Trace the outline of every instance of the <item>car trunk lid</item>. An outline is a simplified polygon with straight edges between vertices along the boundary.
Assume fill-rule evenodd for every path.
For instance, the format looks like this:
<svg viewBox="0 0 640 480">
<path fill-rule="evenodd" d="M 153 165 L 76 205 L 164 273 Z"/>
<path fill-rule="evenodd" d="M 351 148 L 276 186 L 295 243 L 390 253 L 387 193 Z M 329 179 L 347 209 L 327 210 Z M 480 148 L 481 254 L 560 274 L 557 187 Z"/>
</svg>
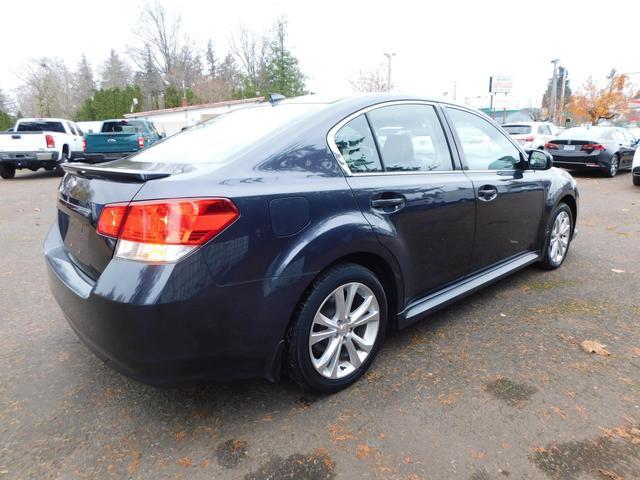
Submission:
<svg viewBox="0 0 640 480">
<path fill-rule="evenodd" d="M 99 217 L 105 205 L 115 203 L 126 203 L 132 200 L 145 182 L 170 176 L 172 172 L 160 170 L 160 166 L 143 162 L 133 168 L 125 162 L 123 165 L 107 165 L 98 167 L 78 164 L 64 166 L 66 174 L 59 188 L 58 203 L 58 225 L 69 257 L 83 273 L 94 280 L 97 279 L 111 259 L 116 245 L 116 240 L 97 233 L 96 228 Z"/>
</svg>

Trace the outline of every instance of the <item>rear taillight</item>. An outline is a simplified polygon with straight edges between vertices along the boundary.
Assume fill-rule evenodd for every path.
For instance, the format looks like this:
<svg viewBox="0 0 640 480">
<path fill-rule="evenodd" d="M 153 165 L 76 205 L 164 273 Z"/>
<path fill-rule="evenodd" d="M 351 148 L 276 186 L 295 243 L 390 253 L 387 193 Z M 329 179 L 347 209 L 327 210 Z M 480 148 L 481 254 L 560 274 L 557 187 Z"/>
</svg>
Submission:
<svg viewBox="0 0 640 480">
<path fill-rule="evenodd" d="M 114 204 L 103 207 L 97 226 L 97 232 L 102 235 L 110 237 L 117 238 L 119 234 L 128 206 L 127 204 Z"/>
<path fill-rule="evenodd" d="M 134 202 L 127 205 L 119 204 L 108 205 L 103 208 L 98 223 L 97 230 L 100 234 L 118 239 L 115 256 L 122 258 L 152 262 L 172 262 L 178 260 L 198 246 L 203 244 L 220 233 L 238 218 L 239 212 L 231 200 L 219 198 L 206 198 L 204 199 L 186 199 Z"/>
<path fill-rule="evenodd" d="M 584 144 L 581 149 L 584 151 L 592 151 L 596 150 L 600 151 L 605 150 L 605 147 L 603 145 L 599 144 Z"/>
<path fill-rule="evenodd" d="M 82 140 L 82 148 L 83 152 L 86 151 L 86 140 L 84 137 Z"/>
<path fill-rule="evenodd" d="M 558 145 L 554 143 L 549 142 L 545 144 L 545 149 L 550 150 L 554 149 L 558 149 Z"/>
<path fill-rule="evenodd" d="M 533 136 L 528 136 L 525 138 L 525 142 L 533 142 L 535 139 L 535 137 Z"/>
<path fill-rule="evenodd" d="M 47 148 L 55 148 L 55 141 L 52 135 L 48 134 L 46 134 L 45 137 Z"/>
<path fill-rule="evenodd" d="M 143 149 L 145 145 L 145 142 L 144 137 L 138 137 L 138 145 L 140 149 Z"/>
</svg>

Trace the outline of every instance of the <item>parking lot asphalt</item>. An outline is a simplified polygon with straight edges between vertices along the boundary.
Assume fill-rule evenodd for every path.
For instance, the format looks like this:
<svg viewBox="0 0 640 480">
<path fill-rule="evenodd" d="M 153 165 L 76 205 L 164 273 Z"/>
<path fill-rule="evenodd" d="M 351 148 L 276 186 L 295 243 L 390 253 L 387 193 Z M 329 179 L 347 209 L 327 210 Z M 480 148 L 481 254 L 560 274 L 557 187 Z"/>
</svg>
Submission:
<svg viewBox="0 0 640 480">
<path fill-rule="evenodd" d="M 461 479 L 480 480 L 510 478 L 605 479 L 640 479 L 640 188 L 633 187 L 628 172 L 611 179 L 592 176 L 578 176 L 581 199 L 578 226 L 580 233 L 561 269 L 549 273 L 531 267 L 442 311 L 414 327 L 390 335 L 369 373 L 356 386 L 332 396 L 318 397 L 304 392 L 287 380 L 274 384 L 259 380 L 179 389 L 160 389 L 138 384 L 111 370 L 89 352 L 70 329 L 49 291 L 41 250 L 43 239 L 55 216 L 55 197 L 59 179 L 46 172 L 20 172 L 13 181 L 0 181 L 0 478 L 30 478 L 359 479 Z M 585 339 L 603 344 L 609 355 L 588 353 L 580 346 Z"/>
</svg>

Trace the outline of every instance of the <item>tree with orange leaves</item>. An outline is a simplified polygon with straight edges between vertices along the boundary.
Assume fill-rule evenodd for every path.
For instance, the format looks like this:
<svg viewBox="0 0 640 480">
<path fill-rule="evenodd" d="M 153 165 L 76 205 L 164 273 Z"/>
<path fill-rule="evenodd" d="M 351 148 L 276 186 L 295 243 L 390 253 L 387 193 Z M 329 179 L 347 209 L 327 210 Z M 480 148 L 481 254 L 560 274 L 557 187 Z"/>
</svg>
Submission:
<svg viewBox="0 0 640 480">
<path fill-rule="evenodd" d="M 573 117 L 574 122 L 578 123 L 589 122 L 593 125 L 597 125 L 599 121 L 604 119 L 610 120 L 625 113 L 633 96 L 627 75 L 618 75 L 615 69 L 607 76 L 607 83 L 604 88 L 600 88 L 590 75 L 581 90 L 573 95 L 570 102 L 569 109 Z"/>
</svg>

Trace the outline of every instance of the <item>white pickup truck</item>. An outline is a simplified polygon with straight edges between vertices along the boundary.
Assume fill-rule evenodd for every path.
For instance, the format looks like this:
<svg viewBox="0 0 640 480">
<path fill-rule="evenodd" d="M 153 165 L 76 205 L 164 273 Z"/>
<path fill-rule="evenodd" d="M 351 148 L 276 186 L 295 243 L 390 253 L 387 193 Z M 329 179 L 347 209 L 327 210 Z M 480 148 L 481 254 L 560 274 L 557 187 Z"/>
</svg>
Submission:
<svg viewBox="0 0 640 480">
<path fill-rule="evenodd" d="M 68 120 L 53 118 L 24 118 L 18 120 L 13 128 L 7 132 L 0 132 L 0 176 L 4 179 L 14 178 L 16 169 L 26 168 L 33 171 L 43 168 L 47 170 L 55 170 L 60 176 L 64 173 L 60 165 L 68 161 L 72 154 L 83 152 L 83 132 L 76 124 Z"/>
</svg>

